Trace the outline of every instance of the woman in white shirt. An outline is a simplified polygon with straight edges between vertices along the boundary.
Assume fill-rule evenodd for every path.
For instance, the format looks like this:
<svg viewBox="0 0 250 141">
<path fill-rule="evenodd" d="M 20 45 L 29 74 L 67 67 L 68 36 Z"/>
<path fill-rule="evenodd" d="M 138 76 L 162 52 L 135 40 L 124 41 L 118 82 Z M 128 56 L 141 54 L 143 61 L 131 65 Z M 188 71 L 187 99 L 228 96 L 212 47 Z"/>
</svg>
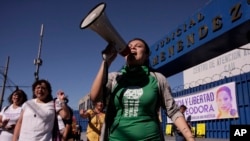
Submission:
<svg viewBox="0 0 250 141">
<path fill-rule="evenodd" d="M 23 104 L 23 110 L 19 119 L 16 125 L 12 141 L 52 141 L 52 133 L 54 125 L 55 115 L 55 109 L 52 94 L 52 89 L 50 83 L 46 80 L 42 79 L 37 81 L 33 83 L 32 87 L 33 93 L 33 99 L 29 100 Z"/>
<path fill-rule="evenodd" d="M 8 98 L 8 100 L 10 104 L 2 109 L 0 115 L 0 128 L 2 128 L 2 131 L 0 135 L 0 141 L 11 141 L 12 139 L 15 126 L 22 110 L 22 108 L 21 107 L 24 102 L 27 101 L 27 97 L 26 93 L 22 90 L 17 88 Z"/>
</svg>

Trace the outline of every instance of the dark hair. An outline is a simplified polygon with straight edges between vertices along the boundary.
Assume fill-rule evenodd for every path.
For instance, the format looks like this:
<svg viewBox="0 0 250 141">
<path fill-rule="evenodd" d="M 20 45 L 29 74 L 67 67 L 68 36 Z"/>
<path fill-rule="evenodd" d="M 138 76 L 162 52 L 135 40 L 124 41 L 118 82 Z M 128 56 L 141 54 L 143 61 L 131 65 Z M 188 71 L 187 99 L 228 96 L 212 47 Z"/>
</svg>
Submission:
<svg viewBox="0 0 250 141">
<path fill-rule="evenodd" d="M 97 105 L 96 104 L 100 102 L 103 103 L 103 100 L 102 99 L 98 99 L 94 101 L 92 101 L 93 106 Z"/>
<path fill-rule="evenodd" d="M 41 85 L 43 82 L 45 84 L 49 94 L 48 93 L 48 98 L 47 96 L 46 101 L 50 101 L 53 100 L 52 91 L 52 89 L 51 84 L 46 80 L 42 79 L 40 80 L 35 81 L 32 85 L 33 97 L 34 98 L 36 98 L 36 96 L 34 92 L 35 92 L 35 89 L 37 85 Z"/>
<path fill-rule="evenodd" d="M 185 111 L 187 108 L 185 105 L 181 105 L 180 108 L 183 108 Z"/>
<path fill-rule="evenodd" d="M 17 89 L 10 94 L 8 98 L 9 103 L 12 104 L 13 104 L 12 97 L 14 94 L 18 94 L 19 96 L 18 106 L 21 106 L 26 100 L 27 102 L 27 94 L 22 90 L 17 88 Z"/>
</svg>

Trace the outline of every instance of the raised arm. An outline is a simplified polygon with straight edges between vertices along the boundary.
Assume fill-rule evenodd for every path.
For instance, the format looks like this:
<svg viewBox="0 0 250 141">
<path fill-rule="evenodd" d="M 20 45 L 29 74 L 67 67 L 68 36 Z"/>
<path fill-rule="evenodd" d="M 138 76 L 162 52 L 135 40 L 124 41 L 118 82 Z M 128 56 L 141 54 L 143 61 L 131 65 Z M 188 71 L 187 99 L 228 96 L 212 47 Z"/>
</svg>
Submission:
<svg viewBox="0 0 250 141">
<path fill-rule="evenodd" d="M 83 118 L 88 118 L 89 116 L 89 112 L 88 114 L 87 110 L 81 109 L 79 112 L 80 116 Z"/>
<path fill-rule="evenodd" d="M 103 95 L 103 82 L 105 78 L 107 67 L 108 67 L 106 62 L 103 60 L 100 67 L 95 79 L 92 85 L 90 93 L 90 99 L 93 101 L 95 101 Z"/>
<path fill-rule="evenodd" d="M 90 93 L 90 99 L 93 101 L 95 101 L 103 95 L 103 86 L 105 82 L 104 80 L 106 79 L 108 73 L 108 69 L 111 64 L 116 57 L 117 55 L 117 53 L 115 49 L 112 45 L 113 44 L 109 44 L 102 52 L 103 62 L 102 60 L 101 65 L 92 85 Z"/>
<path fill-rule="evenodd" d="M 56 110 L 58 114 L 63 118 L 61 119 L 66 119 L 66 120 L 70 119 L 71 113 L 70 115 L 70 110 L 65 100 L 67 99 L 67 97 L 63 91 L 62 90 L 58 90 L 57 93 L 57 98 L 55 102 L 56 106 Z"/>
</svg>

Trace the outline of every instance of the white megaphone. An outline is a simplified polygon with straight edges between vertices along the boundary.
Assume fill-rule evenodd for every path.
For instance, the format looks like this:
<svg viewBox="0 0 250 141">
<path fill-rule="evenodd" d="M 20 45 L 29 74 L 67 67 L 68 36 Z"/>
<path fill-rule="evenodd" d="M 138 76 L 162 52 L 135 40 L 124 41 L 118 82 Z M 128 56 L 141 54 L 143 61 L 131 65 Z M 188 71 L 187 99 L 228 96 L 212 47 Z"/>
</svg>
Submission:
<svg viewBox="0 0 250 141">
<path fill-rule="evenodd" d="M 101 3 L 94 7 L 82 21 L 80 25 L 80 28 L 83 29 L 88 28 L 88 27 L 97 33 L 102 37 L 109 43 L 110 43 L 114 44 L 116 51 L 123 56 L 125 56 L 130 53 L 130 51 L 126 44 L 126 43 L 123 39 L 114 28 L 107 17 L 105 16 L 105 12 L 104 12 L 106 5 L 104 2 Z"/>
</svg>

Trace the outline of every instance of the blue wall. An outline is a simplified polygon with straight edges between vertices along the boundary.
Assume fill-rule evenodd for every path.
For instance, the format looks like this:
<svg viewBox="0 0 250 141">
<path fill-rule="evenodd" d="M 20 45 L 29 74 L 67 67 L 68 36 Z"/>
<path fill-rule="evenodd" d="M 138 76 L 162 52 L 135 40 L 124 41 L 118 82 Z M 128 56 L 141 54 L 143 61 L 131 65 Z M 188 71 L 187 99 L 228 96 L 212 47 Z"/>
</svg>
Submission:
<svg viewBox="0 0 250 141">
<path fill-rule="evenodd" d="M 80 117 L 79 112 L 78 110 L 74 110 L 73 113 L 76 118 L 77 122 L 81 127 L 81 131 L 84 132 L 86 132 L 87 127 L 88 123 L 88 119 L 84 119 Z"/>
</svg>

